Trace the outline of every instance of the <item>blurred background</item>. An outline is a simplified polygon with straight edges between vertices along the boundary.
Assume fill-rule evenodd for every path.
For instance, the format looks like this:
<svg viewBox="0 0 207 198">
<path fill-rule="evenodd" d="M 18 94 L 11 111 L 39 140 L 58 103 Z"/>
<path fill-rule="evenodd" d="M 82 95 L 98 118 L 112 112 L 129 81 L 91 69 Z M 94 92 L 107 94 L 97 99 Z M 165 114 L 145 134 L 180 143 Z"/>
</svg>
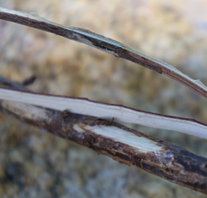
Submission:
<svg viewBox="0 0 207 198">
<path fill-rule="evenodd" d="M 92 100 L 122 105 L 156 113 L 191 118 L 207 123 L 207 103 L 205 98 L 169 78 L 122 59 L 113 56 L 85 45 L 48 33 L 9 22 L 0 21 L 0 75 L 21 82 L 33 75 L 37 76 L 37 80 L 29 88 L 38 92 L 88 98 Z M 71 197 L 75 198 L 102 197 L 127 197 L 132 198 L 177 197 L 188 198 L 205 196 L 156 177 L 137 168 L 120 164 L 105 156 L 100 156 L 93 151 L 68 141 L 43 132 L 36 128 L 27 125 L 7 115 L 0 114 L 0 197 Z M 81 27 L 121 42 L 134 48 L 149 56 L 165 61 L 174 66 L 194 79 L 199 79 L 207 86 L 207 2 L 203 0 L 166 1 L 162 0 L 115 0 L 111 1 L 89 0 L 78 0 L 74 1 L 66 0 L 18 0 L 8 1 L 0 0 L 0 6 L 25 12 L 34 12 L 43 17 L 66 26 Z M 183 147 L 197 154 L 207 157 L 207 141 L 179 133 L 153 129 L 134 125 L 127 125 L 135 129 L 161 139 Z"/>
</svg>

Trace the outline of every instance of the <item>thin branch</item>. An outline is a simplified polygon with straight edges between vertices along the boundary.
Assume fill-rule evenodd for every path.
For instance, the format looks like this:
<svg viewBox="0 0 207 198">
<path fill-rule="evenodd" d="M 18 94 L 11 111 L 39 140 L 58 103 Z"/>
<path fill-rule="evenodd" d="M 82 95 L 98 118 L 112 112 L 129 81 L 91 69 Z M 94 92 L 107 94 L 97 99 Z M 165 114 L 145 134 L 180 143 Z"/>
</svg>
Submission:
<svg viewBox="0 0 207 198">
<path fill-rule="evenodd" d="M 97 152 L 108 156 L 122 163 L 129 165 L 135 165 L 148 172 L 178 184 L 203 193 L 207 195 L 207 159 L 196 155 L 186 150 L 179 147 L 141 133 L 114 122 L 85 115 L 76 114 L 66 111 L 61 111 L 39 107 L 24 103 L 7 101 L 0 101 L 0 110 L 5 113 L 8 113 L 25 122 L 31 124 L 60 137 L 71 140 L 79 144 L 90 148 Z M 4 81 L 4 86 L 8 88 L 18 89 L 27 91 L 19 84 L 13 82 L 11 83 Z"/>
<path fill-rule="evenodd" d="M 179 117 L 167 116 L 148 112 L 129 108 L 124 106 L 110 104 L 93 101 L 86 99 L 67 97 L 62 96 L 50 95 L 36 93 L 0 88 L 0 99 L 9 101 L 20 102 L 24 101 L 26 104 L 35 105 L 62 111 L 64 110 L 68 110 L 68 112 L 86 115 L 97 117 L 105 119 L 114 119 L 121 122 L 132 123 L 155 128 L 162 129 L 171 130 L 196 136 L 202 138 L 207 139 L 207 125 L 204 124 L 192 119 L 188 119 Z"/>
<path fill-rule="evenodd" d="M 159 115 L 131 109 L 116 105 L 111 105 L 90 101 L 85 99 L 81 99 L 39 94 L 33 93 L 27 90 L 22 86 L 13 82 L 9 83 L 5 80 L 3 86 L 0 90 L 0 110 L 9 113 L 21 120 L 39 127 L 54 134 L 88 147 L 102 154 L 104 154 L 122 163 L 130 165 L 135 165 L 151 173 L 173 182 L 201 192 L 207 195 L 207 159 L 196 155 L 186 150 L 179 147 L 146 135 L 111 121 L 104 120 L 99 118 L 80 114 L 86 114 L 106 118 L 114 118 L 120 121 L 140 123 L 145 125 L 151 121 L 150 126 L 169 129 L 170 125 L 177 130 L 176 127 L 183 132 L 192 133 L 195 135 L 206 138 L 206 125 L 193 120 Z M 92 46 L 121 58 L 129 60 L 142 65 L 159 73 L 167 75 L 191 88 L 207 98 L 207 88 L 198 80 L 194 80 L 170 65 L 151 58 L 116 41 L 104 37 L 83 29 L 65 27 L 42 18 L 34 14 L 27 14 L 16 11 L 0 8 L 0 19 L 11 21 L 53 33 Z M 12 88 L 17 90 L 10 90 L 7 88 Z M 190 130 L 194 127 L 193 132 Z M 33 105 L 40 105 L 38 107 Z M 47 107 L 52 109 L 44 108 Z M 62 110 L 69 109 L 65 111 Z"/>
<path fill-rule="evenodd" d="M 119 42 L 113 40 L 94 33 L 90 31 L 84 29 L 71 27 L 65 27 L 59 24 L 49 21 L 48 20 L 38 16 L 37 14 L 29 14 L 3 8 L 0 8 L 0 19 L 10 21 L 28 26 L 56 34 L 91 46 L 97 48 L 106 52 L 114 55 L 117 57 L 123 58 L 139 64 L 143 66 L 161 74 L 164 74 L 172 78 L 185 85 L 207 98 L 207 87 L 199 80 L 195 80 L 184 74 L 180 71 L 174 67 L 164 62 L 149 57 Z"/>
</svg>

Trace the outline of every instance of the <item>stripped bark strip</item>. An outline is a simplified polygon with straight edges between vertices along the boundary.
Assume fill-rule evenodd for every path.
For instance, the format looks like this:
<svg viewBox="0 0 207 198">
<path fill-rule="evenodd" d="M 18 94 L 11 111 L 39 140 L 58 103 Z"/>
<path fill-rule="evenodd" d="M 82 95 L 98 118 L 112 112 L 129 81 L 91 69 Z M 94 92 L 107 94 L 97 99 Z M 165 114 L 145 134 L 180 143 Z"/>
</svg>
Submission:
<svg viewBox="0 0 207 198">
<path fill-rule="evenodd" d="M 166 63 L 159 60 L 154 59 L 145 55 L 140 52 L 133 49 L 121 43 L 105 37 L 84 29 L 71 27 L 65 27 L 61 25 L 47 20 L 33 13 L 29 14 L 3 8 L 0 8 L 0 19 L 1 19 L 17 23 L 35 28 L 56 34 L 91 46 L 97 48 L 106 52 L 114 55 L 117 57 L 123 58 L 139 64 L 145 67 L 162 74 L 162 73 L 168 76 L 185 85 L 207 98 L 207 87 L 199 80 L 195 80 L 184 74 L 178 70 L 174 67 Z"/>
<path fill-rule="evenodd" d="M 20 102 L 25 101 L 26 104 L 31 104 L 62 111 L 66 109 L 70 112 L 80 114 L 92 116 L 110 120 L 114 118 L 115 120 L 123 122 L 137 124 L 150 127 L 175 131 L 192 135 L 202 138 L 207 139 L 207 125 L 204 124 L 192 119 L 162 115 L 129 108 L 124 106 L 103 103 L 86 99 L 80 98 L 76 98 L 60 96 L 50 95 L 28 92 L 16 90 L 6 89 L 0 87 L 0 99 L 10 101 Z M 1 84 L 1 77 L 0 82 Z"/>
<path fill-rule="evenodd" d="M 64 112 L 59 111 L 16 102 L 0 101 L 0 108 L 2 112 L 11 114 L 20 120 L 38 127 L 53 134 L 73 141 L 81 145 L 88 147 L 101 154 L 107 155 L 115 160 L 128 165 L 134 165 L 148 172 L 185 187 L 207 194 L 207 159 L 196 155 L 186 150 L 179 147 L 141 133 L 117 123 L 93 117 L 62 111 Z"/>
</svg>

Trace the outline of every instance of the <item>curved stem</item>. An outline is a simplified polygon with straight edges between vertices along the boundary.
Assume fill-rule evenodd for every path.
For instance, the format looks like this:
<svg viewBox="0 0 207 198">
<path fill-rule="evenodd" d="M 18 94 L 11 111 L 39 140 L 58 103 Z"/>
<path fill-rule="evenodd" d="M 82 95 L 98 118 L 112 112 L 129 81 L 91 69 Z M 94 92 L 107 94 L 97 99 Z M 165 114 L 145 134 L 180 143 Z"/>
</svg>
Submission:
<svg viewBox="0 0 207 198">
<path fill-rule="evenodd" d="M 117 57 L 123 58 L 139 64 L 143 66 L 161 74 L 164 74 L 181 83 L 192 89 L 201 95 L 207 98 L 207 88 L 200 80 L 195 80 L 184 74 L 180 71 L 174 67 L 166 63 L 147 56 L 138 51 L 131 48 L 121 43 L 105 37 L 84 29 L 71 27 L 66 27 L 56 23 L 49 21 L 48 20 L 38 16 L 37 14 L 29 14 L 3 8 L 0 7 L 0 19 L 10 21 L 42 30 L 56 34 L 64 37 L 70 39 L 89 45 L 116 56 Z"/>
</svg>

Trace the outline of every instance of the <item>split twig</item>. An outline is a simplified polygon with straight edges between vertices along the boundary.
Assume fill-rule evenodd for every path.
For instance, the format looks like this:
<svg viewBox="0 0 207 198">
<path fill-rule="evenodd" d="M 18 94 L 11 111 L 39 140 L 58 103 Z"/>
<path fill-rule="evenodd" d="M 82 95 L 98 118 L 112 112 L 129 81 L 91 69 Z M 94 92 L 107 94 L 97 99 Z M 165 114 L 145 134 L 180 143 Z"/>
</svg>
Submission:
<svg viewBox="0 0 207 198">
<path fill-rule="evenodd" d="M 90 148 L 102 154 L 104 154 L 122 163 L 137 166 L 151 173 L 173 182 L 201 192 L 207 195 L 207 159 L 196 155 L 184 149 L 141 133 L 117 123 L 114 120 L 139 124 L 159 128 L 178 131 L 204 138 L 207 138 L 207 125 L 198 122 L 194 120 L 154 114 L 125 107 L 116 105 L 112 105 L 91 101 L 84 99 L 40 94 L 31 92 L 22 85 L 0 77 L 0 110 L 10 114 L 30 124 L 34 125 L 54 134 Z M 108 38 L 96 34 L 84 29 L 69 27 L 65 27 L 42 18 L 35 14 L 28 14 L 16 11 L 0 8 L 0 19 L 10 21 L 53 33 L 97 48 L 118 57 L 126 59 L 139 64 L 161 74 L 164 74 L 191 88 L 200 94 L 207 98 L 207 87 L 198 80 L 194 80 L 172 66 L 163 62 L 149 57 L 123 44 Z M 26 85 L 32 83 L 34 79 L 31 78 L 23 83 Z M 104 118 L 113 119 L 113 121 L 104 120 Z"/>
<path fill-rule="evenodd" d="M 24 103 L 1 100 L 0 103 L 0 107 L 1 111 L 8 113 L 25 122 L 31 124 L 60 137 L 65 138 L 92 149 L 97 152 L 108 156 L 122 163 L 129 165 L 135 165 L 148 172 L 178 184 L 203 193 L 207 195 L 207 159 L 196 155 L 182 148 L 149 136 L 126 127 L 120 124 L 106 120 L 90 116 L 76 114 L 66 111 L 61 111 L 42 107 Z M 17 83 L 11 82 L 3 78 L 0 78 L 1 87 L 27 91 L 23 86 Z M 48 101 L 51 99 L 48 95 Z"/>
<path fill-rule="evenodd" d="M 140 64 L 157 72 L 165 74 L 171 77 L 193 89 L 207 98 L 207 89 L 200 81 L 192 79 L 172 66 L 159 60 L 153 59 L 118 42 L 113 40 L 80 28 L 66 27 L 49 21 L 33 13 L 29 14 L 3 8 L 0 8 L 0 19 L 6 20 L 32 27 L 59 35 L 80 42 L 84 43 L 97 48 L 114 55 L 134 62 Z M 64 100 L 67 105 L 62 106 L 58 105 L 59 110 L 68 109 L 74 113 L 81 113 L 93 116 L 97 116 L 104 118 L 114 118 L 120 121 L 134 123 L 161 129 L 174 130 L 207 139 L 207 126 L 194 120 L 149 113 L 120 106 L 112 105 L 111 106 L 86 100 L 70 98 Z M 19 94 L 20 98 L 17 99 L 18 94 L 16 92 L 14 100 L 20 100 L 23 95 L 30 101 L 30 104 L 38 105 L 38 101 L 31 101 L 32 94 L 23 93 Z M 14 94 L 14 92 L 1 89 L 1 99 L 11 98 L 9 94 Z M 44 95 L 35 96 L 41 100 L 49 100 L 44 98 Z M 54 108 L 54 101 L 50 101 L 53 103 L 52 106 L 48 103 L 48 108 Z M 95 112 L 91 110 L 91 105 L 95 107 Z M 52 98 L 58 102 L 59 98 L 54 98 Z M 100 110 L 98 115 L 96 110 Z M 63 98 L 61 98 L 61 103 L 63 102 Z M 68 104 L 71 100 L 71 105 Z"/>
<path fill-rule="evenodd" d="M 99 49 L 116 56 L 117 57 L 123 58 L 139 64 L 143 66 L 161 74 L 164 74 L 187 86 L 202 95 L 207 98 L 207 87 L 199 80 L 195 80 L 184 74 L 180 71 L 174 67 L 166 63 L 159 60 L 154 59 L 145 55 L 140 52 L 133 49 L 121 43 L 105 37 L 84 29 L 71 27 L 66 27 L 56 23 L 47 20 L 33 13 L 29 14 L 3 8 L 0 7 L 0 19 L 10 21 L 42 30 L 62 36 L 66 38 L 74 40 L 88 45 Z"/>
<path fill-rule="evenodd" d="M 150 127 L 175 131 L 192 135 L 202 138 L 207 139 L 207 125 L 192 119 L 162 115 L 134 109 L 119 105 L 108 104 L 81 98 L 76 98 L 61 96 L 51 95 L 29 92 L 13 90 L 5 89 L 0 87 L 0 99 L 9 101 L 20 102 L 24 101 L 27 104 L 31 104 L 62 111 L 66 109 L 70 112 L 80 114 L 86 115 L 93 116 L 105 119 L 114 119 L 118 121 L 123 122 L 137 124 Z"/>
</svg>

